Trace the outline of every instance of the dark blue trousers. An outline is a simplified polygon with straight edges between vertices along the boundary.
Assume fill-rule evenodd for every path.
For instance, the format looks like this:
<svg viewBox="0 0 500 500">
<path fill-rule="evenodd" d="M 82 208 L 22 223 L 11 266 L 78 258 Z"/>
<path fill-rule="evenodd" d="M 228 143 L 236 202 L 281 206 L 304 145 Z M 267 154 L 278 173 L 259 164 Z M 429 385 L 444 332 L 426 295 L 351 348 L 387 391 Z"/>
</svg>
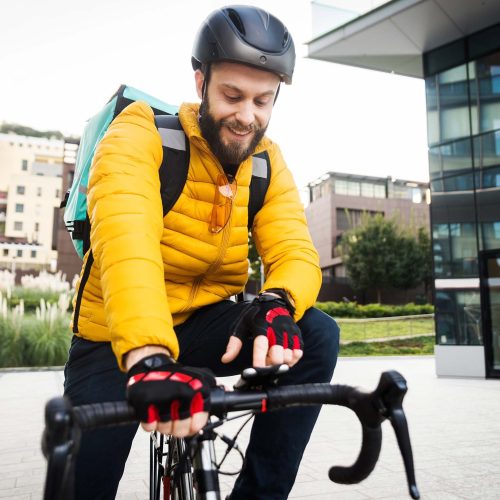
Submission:
<svg viewBox="0 0 500 500">
<path fill-rule="evenodd" d="M 254 421 L 242 471 L 235 484 L 230 500 L 285 500 L 294 483 L 301 459 L 319 413 L 319 407 L 303 407 L 257 415 Z M 184 323 L 175 328 L 180 346 L 179 362 L 189 366 L 209 367 L 218 377 L 238 374 L 245 368 L 251 366 L 252 354 L 252 342 L 246 342 L 236 360 L 226 366 L 220 362 L 230 335 L 230 327 L 244 304 L 225 301 L 199 310 Z M 83 434 L 76 466 L 75 490 L 77 500 L 106 500 L 115 498 L 137 425 L 92 431 Z M 125 400 L 126 375 L 119 370 L 109 343 L 95 343 L 74 336 L 65 370 L 65 393 L 75 405 L 94 402 Z M 304 337 L 304 357 L 281 380 L 280 384 L 294 384 L 331 381 L 337 358 L 339 341 L 339 329 L 333 318 L 312 307 L 298 323 Z"/>
</svg>

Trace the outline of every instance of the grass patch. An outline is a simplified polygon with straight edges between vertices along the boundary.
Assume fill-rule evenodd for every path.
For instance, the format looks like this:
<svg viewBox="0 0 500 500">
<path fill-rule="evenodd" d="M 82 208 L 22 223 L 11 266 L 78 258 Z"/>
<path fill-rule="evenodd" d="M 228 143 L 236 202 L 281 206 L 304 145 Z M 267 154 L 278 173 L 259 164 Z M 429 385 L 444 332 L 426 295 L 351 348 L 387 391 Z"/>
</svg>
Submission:
<svg viewBox="0 0 500 500">
<path fill-rule="evenodd" d="M 433 333 L 435 329 L 434 318 L 416 318 L 414 319 L 410 316 L 403 320 L 352 320 L 340 318 L 336 320 L 341 330 L 341 340 L 346 341 L 361 341 L 369 339 L 382 338 L 410 335 L 423 335 Z"/>
<path fill-rule="evenodd" d="M 429 335 L 403 339 L 397 339 L 381 342 L 354 342 L 341 345 L 339 355 L 347 357 L 352 356 L 376 356 L 399 355 L 430 355 L 434 354 L 435 339 L 434 335 Z"/>
</svg>

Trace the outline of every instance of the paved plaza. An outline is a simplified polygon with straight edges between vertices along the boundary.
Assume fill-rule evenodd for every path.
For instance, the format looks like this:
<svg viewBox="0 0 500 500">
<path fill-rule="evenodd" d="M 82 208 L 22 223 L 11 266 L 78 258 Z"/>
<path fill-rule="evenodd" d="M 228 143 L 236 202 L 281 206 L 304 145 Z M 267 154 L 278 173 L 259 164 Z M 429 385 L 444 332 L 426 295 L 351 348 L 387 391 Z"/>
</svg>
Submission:
<svg viewBox="0 0 500 500">
<path fill-rule="evenodd" d="M 500 499 L 500 380 L 436 378 L 433 356 L 425 357 L 390 357 L 340 358 L 333 382 L 355 385 L 371 390 L 376 387 L 381 371 L 395 368 L 407 379 L 409 388 L 404 407 L 407 414 L 413 446 L 417 480 L 422 500 Z M 390 423 L 383 424 L 383 445 L 379 463 L 370 477 L 358 485 L 337 485 L 329 481 L 327 474 L 331 464 L 346 465 L 353 462 L 359 449 L 360 429 L 353 413 L 343 408 L 325 406 L 305 454 L 291 498 L 312 500 L 327 499 L 352 500 L 372 499 L 401 500 L 408 497 L 403 465 Z M 62 371 L 0 371 L 0 499 L 29 500 L 42 498 L 45 464 L 39 445 L 43 424 L 43 407 L 46 399 L 62 393 Z M 148 455 L 148 435 L 140 431 L 136 437 L 117 499 L 147 499 Z M 221 476 L 223 493 L 229 493 L 233 479 L 229 476 Z M 238 442 L 244 447 L 249 432 L 244 430 Z M 227 468 L 238 467 L 238 457 L 233 455 Z M 232 423 L 227 432 L 230 436 L 238 427 Z"/>
</svg>

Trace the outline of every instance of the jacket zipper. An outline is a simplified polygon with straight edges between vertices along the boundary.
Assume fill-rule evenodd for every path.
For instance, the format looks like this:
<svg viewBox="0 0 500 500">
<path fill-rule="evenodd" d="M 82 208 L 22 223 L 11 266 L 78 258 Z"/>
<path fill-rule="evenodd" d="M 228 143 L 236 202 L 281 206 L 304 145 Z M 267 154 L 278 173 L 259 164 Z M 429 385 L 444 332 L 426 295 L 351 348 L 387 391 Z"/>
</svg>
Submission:
<svg viewBox="0 0 500 500">
<path fill-rule="evenodd" d="M 203 280 L 207 275 L 216 271 L 220 266 L 222 262 L 228 246 L 231 228 L 231 220 L 233 215 L 233 211 L 231 208 L 231 213 L 228 221 L 222 232 L 222 240 L 217 257 L 204 273 L 196 277 L 193 282 L 189 296 L 185 306 L 183 307 L 181 312 L 187 311 L 191 306 L 194 301 L 196 295 Z M 230 182 L 219 161 L 214 158 L 215 162 L 218 168 L 225 177 L 228 183 Z"/>
</svg>

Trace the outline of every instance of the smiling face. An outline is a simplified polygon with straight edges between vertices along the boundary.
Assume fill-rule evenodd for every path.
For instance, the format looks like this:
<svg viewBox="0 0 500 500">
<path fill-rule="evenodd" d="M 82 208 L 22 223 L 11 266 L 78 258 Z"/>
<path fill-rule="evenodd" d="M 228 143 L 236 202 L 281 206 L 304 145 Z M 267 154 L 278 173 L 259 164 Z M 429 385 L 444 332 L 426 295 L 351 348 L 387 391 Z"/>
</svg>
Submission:
<svg viewBox="0 0 500 500">
<path fill-rule="evenodd" d="M 275 98 L 280 82 L 279 77 L 273 73 L 237 63 L 219 62 L 211 65 L 209 82 L 205 92 L 205 96 L 202 95 L 204 76 L 202 72 L 198 70 L 195 74 L 198 96 L 203 99 L 200 109 L 200 127 L 203 135 L 221 163 L 239 164 L 254 152 L 256 146 L 264 135 L 272 113 Z"/>
</svg>

